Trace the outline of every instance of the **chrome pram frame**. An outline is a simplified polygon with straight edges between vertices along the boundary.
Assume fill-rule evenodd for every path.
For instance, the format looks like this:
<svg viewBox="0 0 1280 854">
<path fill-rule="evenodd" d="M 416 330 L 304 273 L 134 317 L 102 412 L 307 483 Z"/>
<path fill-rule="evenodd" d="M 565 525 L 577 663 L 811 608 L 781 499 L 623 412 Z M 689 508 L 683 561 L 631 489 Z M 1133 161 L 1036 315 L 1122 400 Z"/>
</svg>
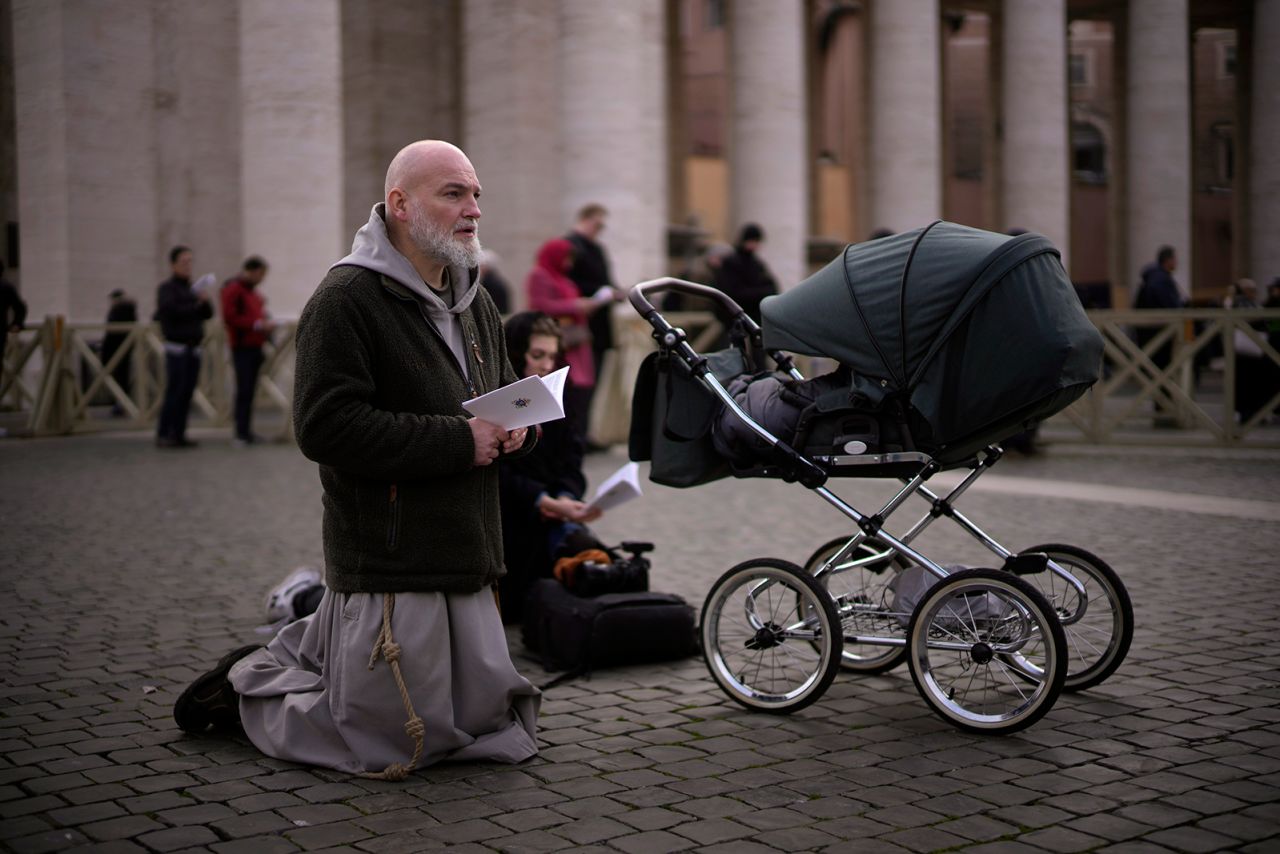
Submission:
<svg viewBox="0 0 1280 854">
<path fill-rule="evenodd" d="M 1004 455 L 994 443 L 964 463 L 970 473 L 944 496 L 925 485 L 944 466 L 923 451 L 806 456 L 764 427 L 740 406 L 679 328 L 673 327 L 647 297 L 651 293 L 672 291 L 717 302 L 731 317 L 732 346 L 764 352 L 760 327 L 725 293 L 703 285 L 669 277 L 640 283 L 630 290 L 631 305 L 650 325 L 660 348 L 680 360 L 699 383 L 771 449 L 771 460 L 759 467 L 735 472 L 737 477 L 769 477 L 802 484 L 855 524 L 856 530 L 817 549 L 803 567 L 770 557 L 749 561 L 724 573 L 707 596 L 702 622 L 704 655 L 712 675 L 731 698 L 749 708 L 786 714 L 818 700 L 840 668 L 865 673 L 881 673 L 907 660 L 916 687 L 935 713 L 963 730 L 1005 734 L 1029 726 L 1050 710 L 1061 690 L 1078 690 L 1101 682 L 1121 664 L 1132 634 L 1132 610 L 1123 586 L 1111 568 L 1081 548 L 1049 544 L 1015 552 L 1003 546 L 955 508 L 955 502 Z M 948 570 L 911 544 L 942 515 L 950 518 L 1002 560 L 1001 569 Z M 791 690 L 780 690 L 757 677 L 748 677 L 745 666 L 729 660 L 741 652 L 716 626 L 737 620 L 740 605 L 745 634 L 738 638 L 749 659 L 794 641 L 819 649 L 812 667 L 796 664 L 806 656 L 793 652 L 780 669 L 811 670 Z M 830 477 L 896 477 L 903 485 L 877 512 L 865 515 L 828 488 Z M 920 567 L 936 579 L 910 613 L 892 610 L 892 584 L 909 567 Z M 1100 649 L 1088 638 L 1075 637 L 1077 626 L 1100 632 L 1085 621 L 1094 587 L 1101 591 L 1111 623 L 1109 637 Z M 941 676 L 941 658 L 959 657 L 959 672 L 972 686 L 978 669 L 988 668 L 981 701 L 956 700 L 957 684 Z M 929 502 L 929 511 L 900 537 L 885 531 L 885 521 L 915 494 Z M 782 623 L 762 617 L 762 602 L 781 586 L 798 604 Z M 796 380 L 805 379 L 788 353 L 767 351 L 780 370 Z M 967 610 L 970 620 L 958 631 L 954 614 Z M 1095 647 L 1100 654 L 1082 654 L 1083 646 Z"/>
</svg>

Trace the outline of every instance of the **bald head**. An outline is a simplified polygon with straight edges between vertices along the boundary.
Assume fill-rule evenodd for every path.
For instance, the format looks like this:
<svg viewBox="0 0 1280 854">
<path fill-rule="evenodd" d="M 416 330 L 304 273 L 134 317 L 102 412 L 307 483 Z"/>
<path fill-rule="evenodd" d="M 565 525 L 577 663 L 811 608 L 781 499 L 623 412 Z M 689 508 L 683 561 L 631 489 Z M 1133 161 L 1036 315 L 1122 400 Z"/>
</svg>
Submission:
<svg viewBox="0 0 1280 854">
<path fill-rule="evenodd" d="M 389 164 L 384 183 L 384 200 L 394 189 L 399 188 L 410 193 L 426 178 L 434 173 L 461 169 L 474 173 L 474 169 L 465 154 L 458 148 L 450 143 L 440 140 L 420 140 L 407 145 L 398 152 Z"/>
</svg>

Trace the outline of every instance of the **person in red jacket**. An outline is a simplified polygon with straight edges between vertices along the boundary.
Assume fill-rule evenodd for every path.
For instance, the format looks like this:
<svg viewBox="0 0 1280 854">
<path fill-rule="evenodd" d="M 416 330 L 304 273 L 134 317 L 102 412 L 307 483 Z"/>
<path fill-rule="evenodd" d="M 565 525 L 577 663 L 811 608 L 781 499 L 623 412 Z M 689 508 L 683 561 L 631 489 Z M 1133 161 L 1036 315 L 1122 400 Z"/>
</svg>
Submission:
<svg viewBox="0 0 1280 854">
<path fill-rule="evenodd" d="M 566 239 L 559 238 L 546 241 L 538 251 L 535 265 L 526 278 L 525 285 L 529 309 L 542 312 L 557 319 L 562 331 L 562 348 L 565 360 L 569 367 L 568 382 L 564 392 L 575 415 L 572 426 L 579 436 L 585 439 L 589 424 L 589 407 L 596 380 L 589 317 L 609 304 L 612 300 L 611 289 L 597 296 L 582 296 L 577 287 L 567 274 L 573 263 L 573 245 Z"/>
<path fill-rule="evenodd" d="M 263 362 L 263 346 L 274 326 L 265 309 L 265 299 L 257 289 L 267 274 L 268 264 L 259 256 L 251 256 L 244 261 L 240 273 L 225 283 L 221 291 L 222 311 L 236 379 L 236 389 L 234 409 L 235 429 L 233 444 L 241 447 L 259 441 L 250 429 L 253 400 L 258 376 Z"/>
</svg>

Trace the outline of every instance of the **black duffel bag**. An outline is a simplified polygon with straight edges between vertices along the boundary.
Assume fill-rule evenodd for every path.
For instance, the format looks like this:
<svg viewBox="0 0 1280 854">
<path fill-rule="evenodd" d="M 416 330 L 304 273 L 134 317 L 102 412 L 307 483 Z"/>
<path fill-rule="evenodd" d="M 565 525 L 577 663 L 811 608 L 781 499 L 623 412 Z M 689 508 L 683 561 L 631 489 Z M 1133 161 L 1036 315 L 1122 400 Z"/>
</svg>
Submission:
<svg viewBox="0 0 1280 854">
<path fill-rule="evenodd" d="M 524 609 L 523 640 L 526 648 L 540 655 L 545 669 L 585 673 L 600 667 L 656 662 L 684 658 L 696 653 L 695 611 L 684 599 L 674 594 L 653 592 L 615 593 L 588 598 L 575 595 L 556 579 L 541 579 L 533 584 Z"/>
</svg>

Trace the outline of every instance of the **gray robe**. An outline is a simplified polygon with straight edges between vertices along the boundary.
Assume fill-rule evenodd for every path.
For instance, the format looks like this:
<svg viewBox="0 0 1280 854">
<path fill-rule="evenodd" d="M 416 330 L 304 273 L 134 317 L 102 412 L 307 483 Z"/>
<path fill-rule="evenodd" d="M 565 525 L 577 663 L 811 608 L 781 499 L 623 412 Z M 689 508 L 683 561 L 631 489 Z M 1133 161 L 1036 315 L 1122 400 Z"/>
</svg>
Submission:
<svg viewBox="0 0 1280 854">
<path fill-rule="evenodd" d="M 383 594 L 326 592 L 315 614 L 286 626 L 267 647 L 239 661 L 230 671 L 231 684 L 240 695 L 241 721 L 250 740 L 268 756 L 353 773 L 382 771 L 393 763 L 408 764 L 414 750 L 413 740 L 405 731 L 406 711 L 388 662 L 379 657 L 370 669 L 370 656 L 382 627 Z M 401 648 L 400 668 L 414 708 L 425 724 L 425 749 L 418 768 L 443 760 L 519 762 L 536 755 L 535 727 L 541 693 L 514 669 L 492 591 L 473 593 L 396 593 L 391 633 Z"/>
</svg>

